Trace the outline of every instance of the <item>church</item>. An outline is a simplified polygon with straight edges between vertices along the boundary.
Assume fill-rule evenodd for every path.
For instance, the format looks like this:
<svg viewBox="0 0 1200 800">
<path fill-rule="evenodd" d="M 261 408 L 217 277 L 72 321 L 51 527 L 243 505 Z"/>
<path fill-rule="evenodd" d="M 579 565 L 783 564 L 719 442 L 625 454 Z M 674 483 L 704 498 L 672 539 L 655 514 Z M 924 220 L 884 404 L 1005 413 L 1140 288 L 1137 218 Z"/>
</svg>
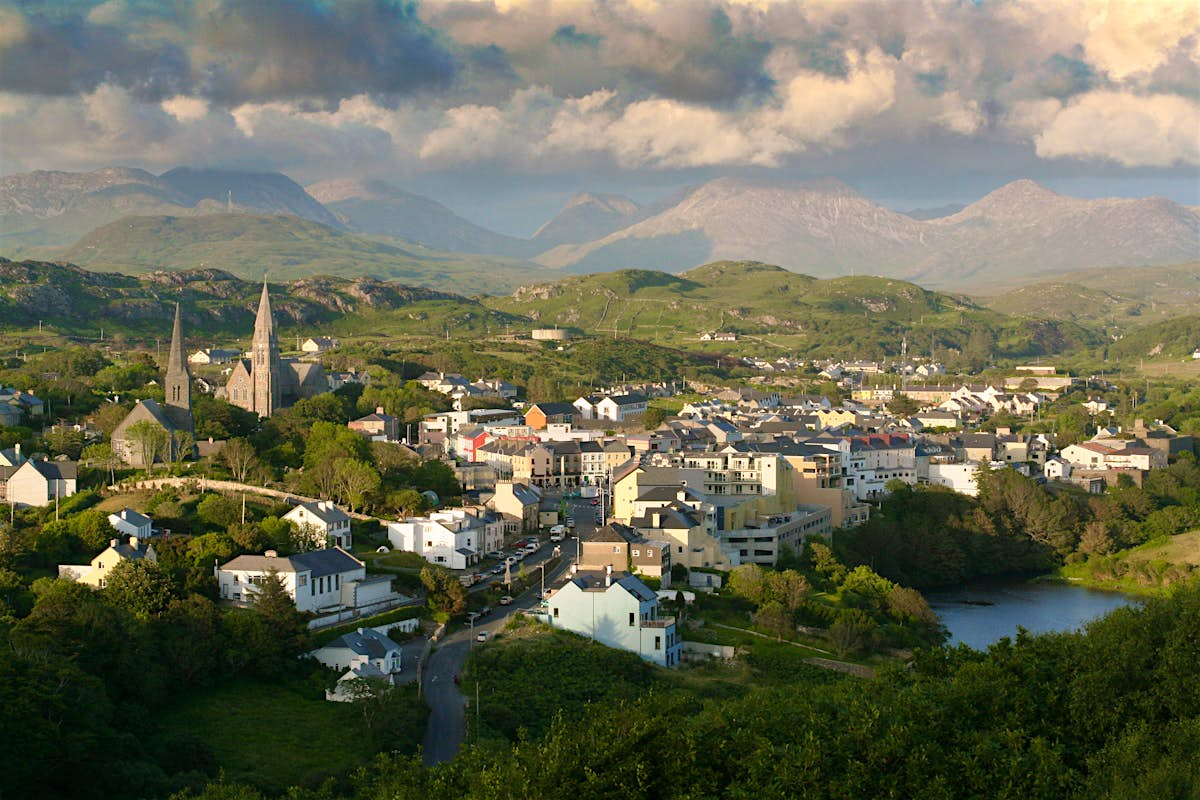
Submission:
<svg viewBox="0 0 1200 800">
<path fill-rule="evenodd" d="M 184 355 L 181 327 L 180 306 L 176 304 L 174 324 L 164 385 L 164 402 L 160 405 L 155 399 L 141 400 L 114 430 L 110 438 L 113 451 L 126 463 L 136 467 L 148 467 L 155 460 L 174 460 L 191 452 L 180 452 L 193 447 L 194 423 L 191 404 L 191 378 Z M 148 453 L 146 448 L 128 433 L 130 427 L 142 421 L 147 421 L 163 429 L 167 435 L 165 445 L 170 448 L 168 452 Z"/>
<path fill-rule="evenodd" d="M 225 398 L 232 404 L 265 418 L 299 400 L 328 391 L 328 383 L 322 365 L 280 357 L 267 285 L 264 283 L 256 319 L 249 359 L 240 359 L 235 362 L 225 388 Z"/>
</svg>

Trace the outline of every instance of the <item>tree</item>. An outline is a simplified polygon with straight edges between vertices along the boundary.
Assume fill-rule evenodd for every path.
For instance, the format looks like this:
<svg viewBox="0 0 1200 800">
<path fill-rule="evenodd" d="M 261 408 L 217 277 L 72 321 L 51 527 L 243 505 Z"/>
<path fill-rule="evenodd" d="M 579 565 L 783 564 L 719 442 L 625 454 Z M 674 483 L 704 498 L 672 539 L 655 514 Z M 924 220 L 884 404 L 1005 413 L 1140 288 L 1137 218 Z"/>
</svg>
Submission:
<svg viewBox="0 0 1200 800">
<path fill-rule="evenodd" d="M 195 451 L 196 442 L 194 436 L 189 432 L 184 430 L 174 431 L 172 445 L 169 449 L 171 459 L 173 463 L 178 463 L 192 457 Z"/>
<path fill-rule="evenodd" d="M 352 458 L 343 458 L 334 463 L 334 482 L 340 502 L 347 504 L 352 514 L 365 504 L 368 495 L 378 489 L 381 480 L 377 471 L 364 461 Z"/>
<path fill-rule="evenodd" d="M 109 602 L 132 613 L 136 618 L 144 620 L 159 616 L 165 612 L 176 596 L 175 586 L 164 569 L 148 559 L 120 560 L 109 572 L 103 592 Z"/>
<path fill-rule="evenodd" d="M 254 599 L 253 610 L 256 616 L 266 622 L 273 634 L 282 656 L 290 659 L 302 652 L 306 638 L 307 628 L 306 616 L 298 610 L 294 601 L 288 592 L 282 576 L 276 570 L 270 570 L 264 578 Z"/>
<path fill-rule="evenodd" d="M 432 506 L 427 497 L 414 489 L 407 488 L 391 493 L 388 497 L 389 506 L 397 511 L 397 516 L 406 517 L 418 515 Z"/>
<path fill-rule="evenodd" d="M 732 569 L 728 581 L 728 587 L 735 594 L 757 605 L 763 602 L 766 589 L 763 568 L 755 564 L 744 564 Z"/>
<path fill-rule="evenodd" d="M 92 415 L 93 424 L 106 436 L 110 436 L 129 413 L 130 408 L 123 404 L 105 402 Z"/>
<path fill-rule="evenodd" d="M 145 469 L 150 472 L 155 461 L 161 456 L 165 456 L 167 447 L 169 443 L 169 437 L 165 429 L 150 420 L 140 420 L 129 427 L 126 431 L 126 435 L 129 441 L 133 443 Z"/>
<path fill-rule="evenodd" d="M 76 460 L 80 457 L 84 443 L 84 437 L 82 432 L 71 429 L 64 425 L 55 425 L 44 432 L 43 437 L 51 453 L 65 455 L 72 460 Z"/>
<path fill-rule="evenodd" d="M 228 467 L 235 481 L 243 483 L 258 464 L 258 458 L 254 447 L 249 441 L 243 438 L 235 438 L 227 441 L 221 449 L 220 458 Z"/>
<path fill-rule="evenodd" d="M 420 571 L 420 579 L 427 592 L 427 603 L 433 611 L 443 614 L 448 618 L 462 613 L 466 607 L 466 590 L 454 575 L 442 568 L 427 566 Z"/>
<path fill-rule="evenodd" d="M 770 572 L 765 575 L 765 594 L 771 601 L 779 603 L 790 612 L 795 612 L 801 607 L 811 591 L 811 587 L 807 579 L 798 572 L 791 570 L 780 572 Z"/>
<path fill-rule="evenodd" d="M 643 413 L 641 421 L 643 428 L 648 431 L 657 429 L 665 420 L 670 415 L 667 410 L 656 406 L 651 406 Z"/>
<path fill-rule="evenodd" d="M 793 616 L 782 603 L 771 601 L 762 605 L 754 616 L 755 623 L 776 635 L 777 641 L 781 641 L 784 635 L 790 633 L 793 629 Z"/>
<path fill-rule="evenodd" d="M 920 404 L 910 396 L 902 393 L 897 393 L 887 404 L 887 409 L 892 415 L 903 417 L 908 417 L 917 413 L 920 409 Z"/>
<path fill-rule="evenodd" d="M 198 503 L 196 507 L 196 515 L 202 522 L 220 529 L 225 530 L 240 520 L 241 512 L 241 505 L 231 498 L 221 494 L 206 494 Z"/>
<path fill-rule="evenodd" d="M 122 463 L 119 455 L 113 449 L 110 443 L 105 442 L 86 446 L 81 453 L 81 457 L 85 463 L 90 463 L 104 470 L 108 477 L 110 485 L 115 483 L 115 469 Z"/>
<path fill-rule="evenodd" d="M 292 549 L 301 553 L 324 548 L 327 543 L 325 533 L 315 525 L 307 522 L 298 524 L 292 522 L 290 526 L 291 532 L 290 541 Z"/>
<path fill-rule="evenodd" d="M 829 628 L 829 640 L 840 657 L 850 653 L 865 650 L 871 645 L 876 624 L 872 618 L 864 611 L 860 609 L 844 609 L 839 614 L 838 618 Z"/>
</svg>

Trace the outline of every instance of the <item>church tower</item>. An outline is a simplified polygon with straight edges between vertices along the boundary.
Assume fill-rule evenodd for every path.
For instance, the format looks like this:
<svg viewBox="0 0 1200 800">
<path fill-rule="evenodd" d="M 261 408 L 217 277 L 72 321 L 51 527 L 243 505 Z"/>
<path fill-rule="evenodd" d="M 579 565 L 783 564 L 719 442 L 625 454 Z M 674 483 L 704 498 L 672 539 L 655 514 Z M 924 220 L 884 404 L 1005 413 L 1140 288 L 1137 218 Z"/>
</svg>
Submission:
<svg viewBox="0 0 1200 800">
<path fill-rule="evenodd" d="M 194 422 L 191 401 L 191 378 L 184 355 L 184 349 L 181 331 L 181 313 L 179 304 L 176 303 L 174 324 L 165 383 L 165 409 L 176 429 L 190 433 L 194 432 Z"/>
<path fill-rule="evenodd" d="M 277 338 L 275 333 L 266 280 L 265 280 L 256 319 L 251 350 L 251 371 L 253 387 L 253 411 L 263 417 L 270 417 L 281 405 L 280 360 Z"/>
</svg>

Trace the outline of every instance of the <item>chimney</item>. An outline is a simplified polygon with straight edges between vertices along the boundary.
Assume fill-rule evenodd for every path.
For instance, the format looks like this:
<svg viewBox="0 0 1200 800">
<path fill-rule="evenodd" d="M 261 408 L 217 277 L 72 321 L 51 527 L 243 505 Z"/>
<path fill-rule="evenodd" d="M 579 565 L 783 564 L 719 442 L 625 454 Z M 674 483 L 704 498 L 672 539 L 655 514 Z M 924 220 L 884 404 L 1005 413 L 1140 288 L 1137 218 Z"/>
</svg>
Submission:
<svg viewBox="0 0 1200 800">
<path fill-rule="evenodd" d="M 377 406 L 375 410 L 375 413 L 379 415 L 383 415 L 384 411 L 383 407 L 381 406 Z"/>
<path fill-rule="evenodd" d="M 267 558 L 273 558 L 277 557 L 277 551 L 272 549 L 264 551 L 264 556 Z"/>
<path fill-rule="evenodd" d="M 111 539 L 110 542 L 110 546 L 114 548 L 118 546 L 120 540 L 116 539 Z"/>
<path fill-rule="evenodd" d="M 129 544 L 132 549 L 137 550 L 139 546 L 139 538 L 136 536 L 130 536 Z"/>
<path fill-rule="evenodd" d="M 657 510 L 652 513 L 651 517 L 652 527 L 655 528 L 661 528 L 661 513 Z"/>
<path fill-rule="evenodd" d="M 605 572 L 606 570 L 605 583 L 606 588 L 612 585 L 612 564 L 606 565 Z"/>
</svg>

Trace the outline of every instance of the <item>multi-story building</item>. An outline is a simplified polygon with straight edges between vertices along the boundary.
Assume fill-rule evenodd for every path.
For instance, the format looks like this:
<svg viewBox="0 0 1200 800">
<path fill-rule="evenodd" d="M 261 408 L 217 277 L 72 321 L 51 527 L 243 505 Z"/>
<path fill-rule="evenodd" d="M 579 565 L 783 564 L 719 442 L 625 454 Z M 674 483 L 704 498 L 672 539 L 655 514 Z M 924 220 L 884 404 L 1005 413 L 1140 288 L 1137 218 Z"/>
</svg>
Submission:
<svg viewBox="0 0 1200 800">
<path fill-rule="evenodd" d="M 416 553 L 432 563 L 453 569 L 464 569 L 479 561 L 483 553 L 503 547 L 504 522 L 486 520 L 466 509 L 457 508 L 435 512 L 426 517 L 414 517 L 387 524 L 389 541 L 394 549 Z"/>
<path fill-rule="evenodd" d="M 566 584 L 548 595 L 546 607 L 540 616 L 553 627 L 572 631 L 611 647 L 628 650 L 653 663 L 669 667 L 678 664 L 682 650 L 682 641 L 677 631 L 675 618 L 658 616 L 658 596 L 634 575 L 609 569 L 603 572 L 579 571 L 573 574 Z"/>
<path fill-rule="evenodd" d="M 281 557 L 270 549 L 262 555 L 241 555 L 214 570 L 222 599 L 241 604 L 252 604 L 262 585 L 273 572 L 282 580 L 285 590 L 301 612 L 328 613 L 350 609 L 365 610 L 385 605 L 396 598 L 391 589 L 391 578 L 383 575 L 366 576 L 365 564 L 340 547 L 336 547 Z"/>
<path fill-rule="evenodd" d="M 373 413 L 349 422 L 346 427 L 370 439 L 393 442 L 400 440 L 400 422 L 399 418 L 386 414 L 382 407 L 377 407 Z"/>
<path fill-rule="evenodd" d="M 281 517 L 294 524 L 307 534 L 307 538 L 322 548 L 327 547 L 339 547 L 348 549 L 352 546 L 351 518 L 331 501 L 319 501 L 300 504 Z"/>
</svg>

